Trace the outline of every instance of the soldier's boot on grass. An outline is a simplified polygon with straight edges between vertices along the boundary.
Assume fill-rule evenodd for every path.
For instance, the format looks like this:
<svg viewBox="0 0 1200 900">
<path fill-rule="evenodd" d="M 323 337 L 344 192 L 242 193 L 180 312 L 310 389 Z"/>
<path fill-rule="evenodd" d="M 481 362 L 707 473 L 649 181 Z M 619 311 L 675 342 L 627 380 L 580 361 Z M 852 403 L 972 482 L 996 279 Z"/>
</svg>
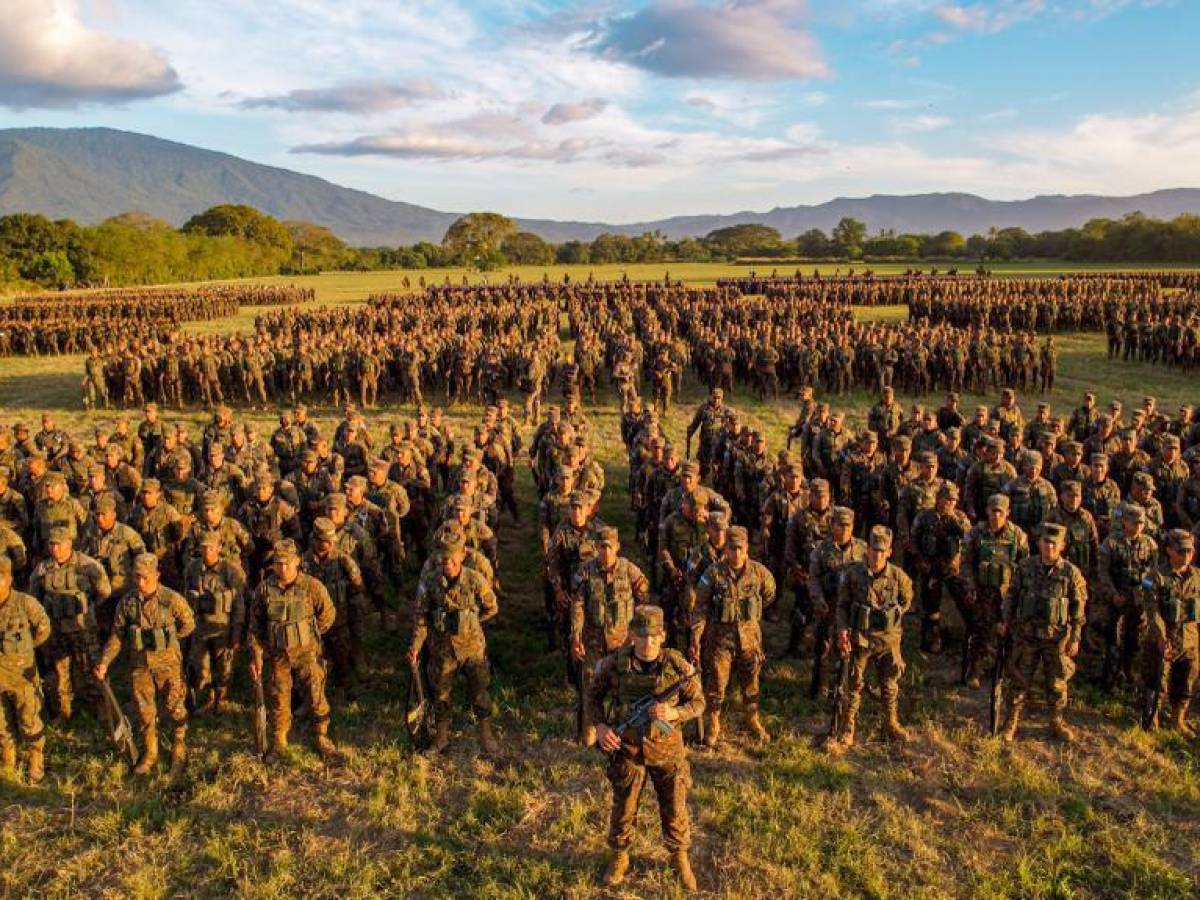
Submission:
<svg viewBox="0 0 1200 900">
<path fill-rule="evenodd" d="M 15 774 L 17 761 L 17 756 L 15 742 L 7 741 L 0 746 L 0 767 L 5 775 L 11 775 Z"/>
<path fill-rule="evenodd" d="M 39 737 L 30 743 L 28 751 L 27 767 L 27 776 L 30 784 L 40 784 L 44 778 L 44 755 L 45 737 Z"/>
<path fill-rule="evenodd" d="M 1182 736 L 1190 738 L 1195 736 L 1195 731 L 1187 721 L 1187 714 L 1190 703 L 1188 699 L 1173 705 L 1171 713 L 1171 723 L 1173 728 Z"/>
<path fill-rule="evenodd" d="M 617 850 L 612 852 L 603 875 L 603 882 L 606 886 L 614 887 L 623 883 L 629 864 L 629 853 L 625 850 Z"/>
<path fill-rule="evenodd" d="M 830 733 L 826 741 L 825 748 L 832 753 L 841 753 L 854 745 L 857 719 L 861 701 L 857 698 L 850 698 L 847 703 L 847 707 L 843 715 L 840 731 Z"/>
<path fill-rule="evenodd" d="M 187 752 L 185 740 L 186 736 L 186 727 L 182 726 L 175 729 L 170 755 L 170 761 L 169 778 L 176 779 L 181 777 L 186 769 L 187 757 Z"/>
<path fill-rule="evenodd" d="M 481 718 L 478 723 L 478 739 L 480 748 L 485 755 L 493 756 L 499 754 L 499 746 L 493 734 L 490 718 Z"/>
<path fill-rule="evenodd" d="M 745 727 L 759 742 L 765 744 L 770 742 L 770 735 L 761 722 L 757 705 L 747 707 L 745 722 Z"/>
<path fill-rule="evenodd" d="M 1064 743 L 1073 743 L 1076 738 L 1075 731 L 1064 721 L 1062 710 L 1057 709 L 1053 711 L 1051 723 L 1051 728 L 1055 737 Z"/>
<path fill-rule="evenodd" d="M 900 743 L 905 743 L 911 740 L 911 735 L 900 723 L 898 717 L 898 689 L 885 687 L 883 691 L 883 697 L 885 709 L 884 734 L 889 740 Z"/>
<path fill-rule="evenodd" d="M 285 753 L 288 747 L 288 737 L 286 729 L 276 729 L 272 735 L 270 744 L 264 757 L 264 763 L 270 764 L 281 759 Z"/>
<path fill-rule="evenodd" d="M 140 758 L 133 770 L 134 775 L 147 775 L 157 763 L 159 755 L 158 735 L 156 730 L 149 730 L 144 736 L 144 747 Z"/>
<path fill-rule="evenodd" d="M 445 753 L 449 747 L 450 741 L 450 723 L 449 718 L 444 717 L 440 717 L 436 720 L 435 729 L 435 735 L 431 747 L 432 753 Z"/>
<path fill-rule="evenodd" d="M 1001 737 L 1005 743 L 1011 743 L 1015 741 L 1019 725 L 1023 702 L 1014 699 L 1009 702 L 1005 715 L 1001 731 Z"/>
<path fill-rule="evenodd" d="M 327 718 L 314 723 L 314 746 L 318 753 L 324 758 L 329 759 L 337 756 L 337 750 L 336 746 L 328 734 L 329 723 Z"/>
<path fill-rule="evenodd" d="M 928 618 L 922 622 L 921 639 L 921 651 L 931 655 L 938 655 L 942 652 L 943 644 L 941 623 L 939 618 Z"/>
<path fill-rule="evenodd" d="M 691 866 L 687 851 L 681 849 L 673 852 L 672 857 L 672 866 L 676 872 L 682 887 L 685 891 L 691 892 L 697 890 L 697 882 Z"/>
<path fill-rule="evenodd" d="M 719 742 L 721 726 L 719 712 L 704 712 L 704 726 L 705 734 L 703 743 L 704 747 L 711 750 L 715 748 Z"/>
</svg>

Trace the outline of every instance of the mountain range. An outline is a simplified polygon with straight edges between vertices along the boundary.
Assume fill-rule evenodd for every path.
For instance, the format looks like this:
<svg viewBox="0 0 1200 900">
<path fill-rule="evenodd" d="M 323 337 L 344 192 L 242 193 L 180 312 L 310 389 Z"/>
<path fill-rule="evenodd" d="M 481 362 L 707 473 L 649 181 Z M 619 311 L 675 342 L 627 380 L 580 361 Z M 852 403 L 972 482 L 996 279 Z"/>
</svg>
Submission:
<svg viewBox="0 0 1200 900">
<path fill-rule="evenodd" d="M 252 162 L 230 155 L 141 134 L 104 128 L 0 128 L 0 214 L 32 211 L 89 225 L 126 211 L 141 211 L 179 225 L 198 212 L 221 203 L 244 203 L 282 219 L 304 220 L 323 225 L 353 246 L 407 245 L 422 240 L 439 242 L 459 213 L 440 211 L 339 186 L 314 176 Z M 1200 210 L 1200 189 L 1181 188 L 1123 197 L 1087 195 L 1048 195 L 1017 201 L 994 201 L 962 192 L 839 198 L 818 205 L 779 207 L 764 212 L 744 211 L 731 214 L 678 216 L 656 221 L 616 224 L 594 222 L 517 219 L 519 226 L 550 241 L 589 240 L 606 231 L 635 235 L 656 229 L 670 238 L 700 236 L 729 225 L 756 223 L 775 227 L 787 238 L 814 227 L 829 231 L 846 215 L 865 222 L 871 234 L 881 229 L 928 234 L 947 229 L 969 235 L 997 227 L 1018 226 L 1032 232 L 1078 226 L 1093 218 L 1118 218 L 1135 210 L 1160 219 Z"/>
</svg>

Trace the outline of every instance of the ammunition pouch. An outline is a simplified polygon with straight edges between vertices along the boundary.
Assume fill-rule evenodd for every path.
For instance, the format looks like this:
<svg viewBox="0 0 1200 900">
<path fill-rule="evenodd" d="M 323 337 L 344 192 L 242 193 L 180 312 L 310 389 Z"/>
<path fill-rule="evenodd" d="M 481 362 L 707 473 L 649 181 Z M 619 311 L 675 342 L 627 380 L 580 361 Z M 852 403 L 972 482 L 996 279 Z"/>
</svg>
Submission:
<svg viewBox="0 0 1200 900">
<path fill-rule="evenodd" d="M 922 531 L 919 541 L 919 547 L 920 553 L 924 556 L 935 559 L 940 556 L 940 544 L 942 543 L 933 529 L 926 529 Z"/>
<path fill-rule="evenodd" d="M 211 621 L 227 622 L 233 606 L 233 592 L 226 590 L 216 592 L 208 591 L 200 593 L 196 604 L 197 611 Z"/>
<path fill-rule="evenodd" d="M 179 647 L 178 640 L 174 623 L 163 627 L 153 628 L 140 628 L 136 626 L 129 626 L 128 635 L 131 646 L 135 651 L 158 652 Z"/>
<path fill-rule="evenodd" d="M 276 598 L 268 598 L 267 605 L 268 621 L 267 625 L 268 643 L 272 649 L 285 651 L 318 642 L 319 633 L 315 620 L 307 615 L 306 606 L 301 599 Z"/>
<path fill-rule="evenodd" d="M 9 657 L 26 658 L 32 655 L 33 649 L 32 635 L 27 624 L 0 633 L 0 656 Z"/>
<path fill-rule="evenodd" d="M 430 628 L 437 633 L 448 636 L 455 637 L 470 633 L 477 620 L 477 613 L 472 609 L 451 609 L 444 607 L 439 607 L 430 611 L 429 618 Z"/>
<path fill-rule="evenodd" d="M 49 592 L 45 595 L 44 607 L 47 614 L 54 622 L 72 618 L 80 618 L 86 615 L 89 607 L 86 593 L 79 591 L 71 591 L 69 592 Z"/>
<path fill-rule="evenodd" d="M 1066 586 L 1063 582 L 1056 581 L 1048 585 L 1047 591 L 1040 595 L 1024 597 L 1022 603 L 1022 617 L 1031 620 L 1037 624 L 1053 627 L 1065 626 L 1068 622 L 1069 616 Z"/>
<path fill-rule="evenodd" d="M 863 633 L 884 633 L 893 631 L 901 627 L 902 617 L 900 606 L 891 606 L 880 608 L 861 603 L 853 606 L 851 623 L 855 631 Z"/>
<path fill-rule="evenodd" d="M 1173 595 L 1167 588 L 1163 587 L 1160 591 L 1159 609 L 1165 623 L 1170 626 L 1194 623 L 1200 620 L 1200 598 L 1191 598 L 1185 601 Z"/>
</svg>

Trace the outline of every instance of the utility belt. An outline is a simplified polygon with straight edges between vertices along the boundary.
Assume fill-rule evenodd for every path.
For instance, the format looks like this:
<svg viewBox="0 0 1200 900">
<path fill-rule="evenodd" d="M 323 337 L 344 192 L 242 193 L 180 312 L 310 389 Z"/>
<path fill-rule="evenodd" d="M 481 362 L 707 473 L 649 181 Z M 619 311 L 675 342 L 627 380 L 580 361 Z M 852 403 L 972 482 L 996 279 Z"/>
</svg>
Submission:
<svg viewBox="0 0 1200 900">
<path fill-rule="evenodd" d="M 861 633 L 885 633 L 897 630 L 901 627 L 903 615 L 900 606 L 874 607 L 864 603 L 857 603 L 852 606 L 851 613 L 851 624 L 853 629 Z"/>
<path fill-rule="evenodd" d="M 155 628 L 141 628 L 134 626 L 128 627 L 128 638 L 133 649 L 137 651 L 156 652 L 178 648 L 179 644 L 174 623 L 166 626 Z"/>
<path fill-rule="evenodd" d="M 74 618 L 78 619 L 86 615 L 89 609 L 89 605 L 86 593 L 82 591 L 71 591 L 67 592 L 49 592 L 45 595 L 44 606 L 46 613 L 52 620 L 57 621 Z"/>
<path fill-rule="evenodd" d="M 443 606 L 430 610 L 429 617 L 429 623 L 432 630 L 440 634 L 453 637 L 463 636 L 477 629 L 478 625 L 478 616 L 476 611 L 472 609 L 450 609 Z"/>
<path fill-rule="evenodd" d="M 744 622 L 756 622 L 761 619 L 762 611 L 761 598 L 756 594 L 744 597 L 737 597 L 724 594 L 712 599 L 710 606 L 710 620 L 723 624 L 728 624 Z"/>
</svg>

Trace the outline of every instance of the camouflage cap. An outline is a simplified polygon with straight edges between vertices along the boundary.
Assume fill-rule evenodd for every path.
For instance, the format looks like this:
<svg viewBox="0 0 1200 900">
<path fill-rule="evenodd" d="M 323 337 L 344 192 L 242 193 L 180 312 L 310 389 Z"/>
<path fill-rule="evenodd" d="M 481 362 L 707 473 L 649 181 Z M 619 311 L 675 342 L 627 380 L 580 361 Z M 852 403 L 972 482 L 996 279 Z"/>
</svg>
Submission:
<svg viewBox="0 0 1200 900">
<path fill-rule="evenodd" d="M 347 503 L 345 494 L 339 492 L 327 495 L 324 500 L 324 504 L 326 511 L 334 509 L 346 509 Z"/>
<path fill-rule="evenodd" d="M 680 466 L 680 472 L 683 477 L 700 476 L 700 467 L 697 462 L 688 460 Z"/>
<path fill-rule="evenodd" d="M 215 548 L 219 550 L 223 548 L 223 540 L 220 532 L 215 530 L 208 530 L 203 533 L 200 539 L 200 544 L 201 548 Z"/>
<path fill-rule="evenodd" d="M 944 481 L 941 485 L 937 493 L 937 497 L 941 499 L 958 500 L 960 495 L 959 490 L 956 484 L 950 481 Z"/>
<path fill-rule="evenodd" d="M 891 441 L 891 448 L 893 451 L 899 449 L 907 450 L 911 448 L 912 443 L 911 438 L 907 435 L 900 434 L 893 437 Z"/>
<path fill-rule="evenodd" d="M 157 557 L 153 554 L 148 552 L 139 554 L 134 560 L 133 569 L 135 575 L 156 574 L 159 569 L 159 565 Z"/>
<path fill-rule="evenodd" d="M 830 494 L 831 490 L 830 484 L 828 480 L 821 478 L 814 478 L 809 484 L 810 493 L 816 495 L 826 495 Z"/>
<path fill-rule="evenodd" d="M 434 535 L 433 548 L 435 553 L 443 555 L 451 555 L 465 549 L 466 545 L 465 536 L 460 529 L 440 527 Z"/>
<path fill-rule="evenodd" d="M 601 528 L 598 535 L 597 544 L 603 546 L 618 546 L 620 541 L 618 528 L 611 526 L 606 526 Z"/>
<path fill-rule="evenodd" d="M 723 531 L 728 529 L 730 520 L 728 514 L 719 510 L 710 513 L 706 523 L 708 529 L 715 531 Z"/>
<path fill-rule="evenodd" d="M 957 439 L 961 438 L 961 429 L 957 426 L 949 426 L 944 433 L 948 439 Z"/>
<path fill-rule="evenodd" d="M 714 387 L 711 391 L 711 397 L 715 399 L 722 399 L 724 395 L 723 389 L 719 387 Z"/>
<path fill-rule="evenodd" d="M 161 482 L 156 478 L 147 478 L 142 483 L 141 488 L 142 492 L 161 492 Z"/>
<path fill-rule="evenodd" d="M 260 489 L 264 487 L 270 488 L 274 488 L 274 479 L 271 473 L 265 470 L 260 470 L 254 477 L 253 482 L 255 489 Z"/>
<path fill-rule="evenodd" d="M 663 610 L 659 607 L 643 603 L 635 608 L 630 625 L 630 631 L 634 634 L 643 637 L 647 636 L 660 635 L 664 633 L 664 621 Z"/>
<path fill-rule="evenodd" d="M 584 490 L 576 490 L 571 493 L 569 502 L 572 507 L 584 508 L 588 506 L 590 501 L 589 495 Z"/>
<path fill-rule="evenodd" d="M 1003 494 L 992 494 L 987 500 L 986 506 L 988 511 L 995 510 L 1001 510 L 1006 512 L 1009 510 L 1010 504 L 1008 496 Z"/>
<path fill-rule="evenodd" d="M 1082 453 L 1083 447 L 1080 442 L 1073 440 L 1069 440 L 1061 443 L 1061 449 L 1064 454 L 1071 453 Z"/>
<path fill-rule="evenodd" d="M 96 514 L 111 513 L 115 513 L 117 508 L 116 499 L 114 495 L 110 493 L 102 493 L 96 497 L 93 505 L 93 509 Z"/>
<path fill-rule="evenodd" d="M 99 475 L 104 475 L 106 470 L 102 465 L 95 464 L 88 467 L 87 473 L 89 478 L 98 476 Z"/>
<path fill-rule="evenodd" d="M 855 516 L 853 509 L 843 506 L 835 506 L 832 510 L 831 517 L 832 523 L 836 525 L 853 525 Z"/>
<path fill-rule="evenodd" d="M 1101 465 L 1099 464 L 1107 465 L 1109 462 L 1109 457 L 1107 453 L 1099 452 L 1091 454 L 1090 463 L 1093 465 Z"/>
<path fill-rule="evenodd" d="M 55 526 L 50 529 L 48 539 L 48 543 L 67 543 L 73 540 L 71 532 L 67 527 L 61 526 Z"/>
<path fill-rule="evenodd" d="M 1081 482 L 1075 479 L 1069 479 L 1062 482 L 1059 489 L 1060 495 L 1075 494 L 1082 495 L 1082 486 Z"/>
<path fill-rule="evenodd" d="M 1043 458 L 1040 452 L 1035 450 L 1024 450 L 1019 457 L 1019 467 L 1024 468 L 1033 465 L 1041 465 L 1043 462 Z"/>
<path fill-rule="evenodd" d="M 346 487 L 351 488 L 366 490 L 368 485 L 366 478 L 361 475 L 355 475 L 346 479 Z"/>
<path fill-rule="evenodd" d="M 785 476 L 792 477 L 803 477 L 803 465 L 797 461 L 793 461 L 784 465 L 782 471 Z"/>
<path fill-rule="evenodd" d="M 1164 448 L 1168 447 L 1177 449 L 1181 447 L 1181 442 L 1179 436 L 1172 434 L 1167 434 L 1162 439 L 1162 444 Z"/>
<path fill-rule="evenodd" d="M 1126 502 L 1122 504 L 1118 508 L 1118 513 L 1122 521 L 1129 521 L 1135 523 L 1143 523 L 1146 517 L 1144 508 L 1138 504 Z"/>
<path fill-rule="evenodd" d="M 336 535 L 336 527 L 332 520 L 323 516 L 315 519 L 313 523 L 313 535 L 314 539 L 323 539 L 332 540 Z"/>
<path fill-rule="evenodd" d="M 66 479 L 64 474 L 59 471 L 55 470 L 47 473 L 45 477 L 44 482 L 47 487 L 52 486 L 66 486 Z"/>
<path fill-rule="evenodd" d="M 1133 485 L 1142 487 L 1148 489 L 1153 490 L 1155 486 L 1154 478 L 1150 473 L 1143 471 L 1138 471 L 1133 474 L 1131 481 Z"/>
<path fill-rule="evenodd" d="M 738 547 L 748 547 L 749 543 L 749 538 L 747 530 L 744 526 L 735 525 L 728 528 L 728 542 L 731 546 Z"/>
<path fill-rule="evenodd" d="M 215 490 L 209 490 L 204 493 L 201 502 L 202 509 L 222 509 L 224 506 L 224 499 L 221 493 Z"/>
<path fill-rule="evenodd" d="M 937 462 L 936 456 L 932 451 L 925 450 L 917 453 L 914 458 L 916 463 L 919 465 L 931 465 Z"/>
<path fill-rule="evenodd" d="M 310 463 L 315 463 L 319 461 L 319 458 L 317 454 L 314 450 L 305 450 L 301 455 L 301 463 L 305 464 Z"/>
<path fill-rule="evenodd" d="M 1040 537 L 1060 541 L 1064 539 L 1067 533 L 1066 527 L 1058 523 L 1043 522 L 1040 527 Z"/>
<path fill-rule="evenodd" d="M 1187 552 L 1195 549 L 1195 536 L 1190 532 L 1184 529 L 1177 528 L 1168 532 L 1167 537 L 1167 546 L 1179 552 Z"/>
<path fill-rule="evenodd" d="M 893 538 L 893 534 L 890 528 L 882 525 L 875 525 L 870 529 L 868 537 L 868 544 L 872 549 L 881 550 L 886 550 L 892 548 Z"/>
<path fill-rule="evenodd" d="M 294 561 L 299 559 L 299 553 L 297 545 L 295 541 L 291 539 L 283 539 L 275 542 L 273 546 L 273 558 L 277 561 Z"/>
</svg>

